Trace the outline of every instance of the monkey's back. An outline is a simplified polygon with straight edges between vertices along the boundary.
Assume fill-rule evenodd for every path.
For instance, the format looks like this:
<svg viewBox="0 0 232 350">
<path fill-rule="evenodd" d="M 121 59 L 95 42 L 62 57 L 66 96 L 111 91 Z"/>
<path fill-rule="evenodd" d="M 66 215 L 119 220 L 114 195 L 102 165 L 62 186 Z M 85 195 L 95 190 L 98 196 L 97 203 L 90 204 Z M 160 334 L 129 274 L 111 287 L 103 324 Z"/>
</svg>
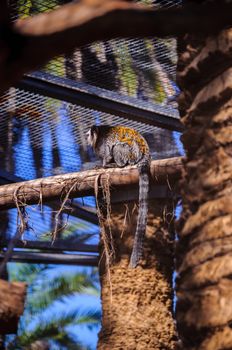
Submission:
<svg viewBox="0 0 232 350">
<path fill-rule="evenodd" d="M 103 161 L 103 167 L 114 164 L 119 167 L 123 167 L 129 165 L 137 165 L 139 173 L 139 209 L 133 249 L 130 261 L 130 267 L 136 267 L 142 255 L 143 240 L 146 230 L 148 206 L 149 177 L 150 165 L 150 154 L 148 144 L 141 134 L 134 129 L 122 126 L 110 126 L 102 125 L 100 126 L 92 126 L 91 130 L 88 132 L 89 142 L 93 147 L 95 152 Z"/>
<path fill-rule="evenodd" d="M 121 126 L 101 126 L 99 130 L 101 134 L 98 140 L 104 140 L 104 146 L 102 143 L 103 148 L 107 147 L 112 150 L 114 149 L 113 154 L 115 158 L 117 152 L 124 153 L 124 156 L 127 157 L 127 164 L 136 164 L 143 160 L 149 161 L 149 148 L 147 143 L 143 136 L 138 132 L 132 128 Z M 98 148 L 101 148 L 101 145 L 99 143 Z"/>
</svg>

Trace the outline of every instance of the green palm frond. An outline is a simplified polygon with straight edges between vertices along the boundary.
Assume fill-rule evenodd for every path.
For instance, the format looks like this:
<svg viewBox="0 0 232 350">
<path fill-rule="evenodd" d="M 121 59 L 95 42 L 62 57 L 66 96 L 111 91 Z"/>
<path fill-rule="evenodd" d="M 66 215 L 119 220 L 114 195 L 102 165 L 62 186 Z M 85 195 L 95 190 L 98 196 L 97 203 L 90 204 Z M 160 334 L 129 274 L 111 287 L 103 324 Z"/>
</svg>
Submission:
<svg viewBox="0 0 232 350">
<path fill-rule="evenodd" d="M 26 282 L 31 287 L 30 290 L 34 289 L 33 288 L 33 284 L 36 284 L 36 280 L 41 279 L 47 271 L 48 269 L 48 265 L 44 264 L 33 264 L 15 263 L 14 268 L 10 270 L 10 280 L 13 281 L 19 281 Z"/>
<path fill-rule="evenodd" d="M 98 230 L 96 228 L 96 232 L 90 233 L 86 233 L 78 234 L 78 231 L 82 230 L 83 231 L 88 231 L 89 227 L 84 227 L 83 229 L 83 225 L 79 224 L 71 224 L 70 221 L 68 225 L 62 233 L 62 238 L 64 239 L 66 243 L 72 244 L 73 242 L 78 243 L 86 243 L 87 241 L 95 236 L 98 236 L 99 234 Z M 43 233 L 40 236 L 43 241 L 48 241 L 50 244 L 51 240 L 51 231 L 47 231 Z"/>
<path fill-rule="evenodd" d="M 35 312 L 50 306 L 54 301 L 64 301 L 65 298 L 74 295 L 75 293 L 79 293 L 97 296 L 99 295 L 99 291 L 97 287 L 96 288 L 96 283 L 92 277 L 85 273 L 74 273 L 76 274 L 63 275 L 44 281 L 39 289 L 29 296 L 29 300 L 31 307 L 31 311 Z"/>
<path fill-rule="evenodd" d="M 82 295 L 86 294 L 95 296 L 99 295 L 98 278 L 98 271 L 96 268 L 92 269 L 86 268 L 81 270 L 78 268 L 64 273 L 58 274 L 54 266 L 41 264 L 40 265 L 26 264 L 18 264 L 11 279 L 16 280 L 25 281 L 30 284 L 28 288 L 27 303 L 24 314 L 20 321 L 18 336 L 7 347 L 8 350 L 30 350 L 32 344 L 39 340 L 49 341 L 54 345 L 54 349 L 65 350 L 79 349 L 88 350 L 78 339 L 78 335 L 71 333 L 70 327 L 77 326 L 85 326 L 90 330 L 99 325 L 101 315 L 99 310 L 91 309 L 85 309 L 75 306 L 71 311 L 63 312 L 63 308 L 56 307 L 56 301 L 60 302 L 67 303 L 68 298 L 72 297 L 69 302 L 75 302 L 74 295 L 78 293 Z"/>
<path fill-rule="evenodd" d="M 64 313 L 53 313 L 48 317 L 42 316 L 38 317 L 38 321 L 36 327 L 32 331 L 28 331 L 28 329 L 24 329 L 17 338 L 16 343 L 20 346 L 26 347 L 38 340 L 52 340 L 61 345 L 67 347 L 67 349 L 71 349 L 71 345 L 77 347 L 74 349 L 84 349 L 82 345 L 77 341 L 76 337 L 72 337 L 71 333 L 66 331 L 66 327 L 70 326 L 81 325 L 86 325 L 90 329 L 98 325 L 101 316 L 99 311 L 86 310 L 81 312 L 77 309 Z"/>
<path fill-rule="evenodd" d="M 85 309 L 83 314 L 83 311 L 82 310 L 81 316 L 78 320 L 78 323 L 73 323 L 76 325 L 83 325 L 87 326 L 88 329 L 91 330 L 95 327 L 98 326 L 101 319 L 101 312 L 98 310 L 92 311 L 94 310 L 89 310 Z"/>
<path fill-rule="evenodd" d="M 82 344 L 75 339 L 68 333 L 60 328 L 58 328 L 56 324 L 52 323 L 38 326 L 33 332 L 26 332 L 22 334 L 16 338 L 14 344 L 8 346 L 8 350 L 18 349 L 23 350 L 27 349 L 31 349 L 32 344 L 39 340 L 48 340 L 59 346 L 60 348 L 69 350 L 70 349 L 83 350 L 85 349 Z"/>
</svg>

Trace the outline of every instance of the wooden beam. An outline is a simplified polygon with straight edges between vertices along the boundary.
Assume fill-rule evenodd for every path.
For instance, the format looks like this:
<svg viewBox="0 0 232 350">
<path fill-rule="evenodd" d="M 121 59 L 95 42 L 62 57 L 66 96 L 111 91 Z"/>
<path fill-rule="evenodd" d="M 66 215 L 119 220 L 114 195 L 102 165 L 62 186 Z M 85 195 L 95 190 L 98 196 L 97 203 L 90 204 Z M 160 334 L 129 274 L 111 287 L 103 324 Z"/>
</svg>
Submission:
<svg viewBox="0 0 232 350">
<path fill-rule="evenodd" d="M 94 195 L 94 188 L 104 186 L 107 182 L 110 186 L 112 192 L 124 188 L 125 190 L 133 185 L 138 184 L 139 177 L 137 167 L 135 166 L 129 166 L 131 167 L 92 170 L 66 174 L 17 183 L 14 184 L 4 185 L 0 187 L 0 209 L 4 210 L 15 207 L 16 203 L 20 206 L 24 206 L 28 204 L 41 204 L 49 200 L 53 200 L 57 198 L 61 200 L 65 198 L 80 197 L 90 195 Z M 152 160 L 150 169 L 151 177 L 150 186 L 160 184 L 176 182 L 180 177 L 182 168 L 182 158 L 180 157 L 160 160 Z"/>
</svg>

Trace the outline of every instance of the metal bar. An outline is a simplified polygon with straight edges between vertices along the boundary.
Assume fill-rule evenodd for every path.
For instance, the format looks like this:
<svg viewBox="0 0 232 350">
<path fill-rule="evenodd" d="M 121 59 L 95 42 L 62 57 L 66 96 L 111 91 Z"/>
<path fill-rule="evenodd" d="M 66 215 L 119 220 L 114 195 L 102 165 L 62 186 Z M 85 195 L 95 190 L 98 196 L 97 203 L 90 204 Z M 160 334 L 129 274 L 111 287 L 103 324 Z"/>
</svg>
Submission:
<svg viewBox="0 0 232 350">
<path fill-rule="evenodd" d="M 96 212 L 93 211 L 85 207 L 83 208 L 79 205 L 77 203 L 73 202 L 70 206 L 71 206 L 71 210 L 70 214 L 74 216 L 89 222 L 98 226 L 99 222 Z"/>
<path fill-rule="evenodd" d="M 160 107 L 154 108 L 153 103 L 146 103 L 146 109 L 144 103 L 134 98 L 126 97 L 113 92 L 107 92 L 102 89 L 90 86 L 88 89 L 88 84 L 73 82 L 67 79 L 55 77 L 53 75 L 37 72 L 35 73 L 24 77 L 16 86 L 18 88 L 47 96 L 57 99 L 64 100 L 71 103 L 80 105 L 88 108 L 92 108 L 100 111 L 109 113 L 132 120 L 159 127 L 175 131 L 182 131 L 183 127 L 178 118 L 166 115 L 161 112 L 155 111 Z"/>
<path fill-rule="evenodd" d="M 22 178 L 14 175 L 7 171 L 1 169 L 0 172 L 0 184 L 6 184 L 18 182 L 19 182 L 26 180 Z"/>
<path fill-rule="evenodd" d="M 98 266 L 98 256 L 94 255 L 95 256 L 87 255 L 64 254 L 44 253 L 36 253 L 14 252 L 9 262 L 35 263 L 54 264 L 74 265 L 91 266 Z M 0 254 L 0 262 L 3 258 L 5 254 Z"/>
<path fill-rule="evenodd" d="M 57 251 L 74 251 L 84 253 L 98 253 L 98 246 L 96 245 L 92 245 L 69 241 L 67 240 L 57 240 L 52 244 L 51 242 L 41 241 L 18 241 L 16 245 L 15 244 L 15 248 L 32 249 L 36 249 L 47 250 L 56 252 Z M 9 240 L 4 240 L 0 242 L 0 248 L 5 248 L 9 245 Z"/>
<path fill-rule="evenodd" d="M 123 203 L 131 201 L 137 201 L 139 196 L 139 190 L 138 186 L 130 186 L 130 188 L 126 189 L 119 189 L 115 192 L 112 191 L 111 196 L 111 203 Z M 175 194 L 176 199 L 179 195 L 178 190 L 176 187 L 174 192 L 169 188 L 168 184 L 164 185 L 158 185 L 150 184 L 150 186 L 148 196 L 149 199 L 162 199 L 173 198 L 174 194 Z M 171 181 L 170 182 L 170 186 L 172 186 L 173 185 Z"/>
</svg>

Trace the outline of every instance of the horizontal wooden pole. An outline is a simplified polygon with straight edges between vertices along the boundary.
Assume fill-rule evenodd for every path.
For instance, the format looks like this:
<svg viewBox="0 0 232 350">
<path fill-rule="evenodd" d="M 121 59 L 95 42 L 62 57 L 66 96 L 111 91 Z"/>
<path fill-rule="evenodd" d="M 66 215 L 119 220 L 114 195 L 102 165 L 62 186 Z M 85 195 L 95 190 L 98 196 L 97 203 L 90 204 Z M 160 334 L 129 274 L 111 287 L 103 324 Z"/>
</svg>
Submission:
<svg viewBox="0 0 232 350">
<path fill-rule="evenodd" d="M 89 195 L 94 195 L 94 189 L 97 185 L 102 186 L 107 182 L 113 191 L 121 188 L 130 187 L 133 185 L 137 184 L 139 179 L 137 166 L 132 167 L 118 168 L 91 170 L 49 177 L 6 185 L 0 186 L 0 210 L 16 207 L 16 205 L 23 206 L 29 204 L 36 204 L 59 198 L 62 202 L 66 195 L 70 198 L 77 197 L 81 197 Z M 153 184 L 173 183 L 180 178 L 183 165 L 181 156 L 162 160 L 153 160 L 151 163 L 151 180 L 150 187 Z"/>
</svg>

